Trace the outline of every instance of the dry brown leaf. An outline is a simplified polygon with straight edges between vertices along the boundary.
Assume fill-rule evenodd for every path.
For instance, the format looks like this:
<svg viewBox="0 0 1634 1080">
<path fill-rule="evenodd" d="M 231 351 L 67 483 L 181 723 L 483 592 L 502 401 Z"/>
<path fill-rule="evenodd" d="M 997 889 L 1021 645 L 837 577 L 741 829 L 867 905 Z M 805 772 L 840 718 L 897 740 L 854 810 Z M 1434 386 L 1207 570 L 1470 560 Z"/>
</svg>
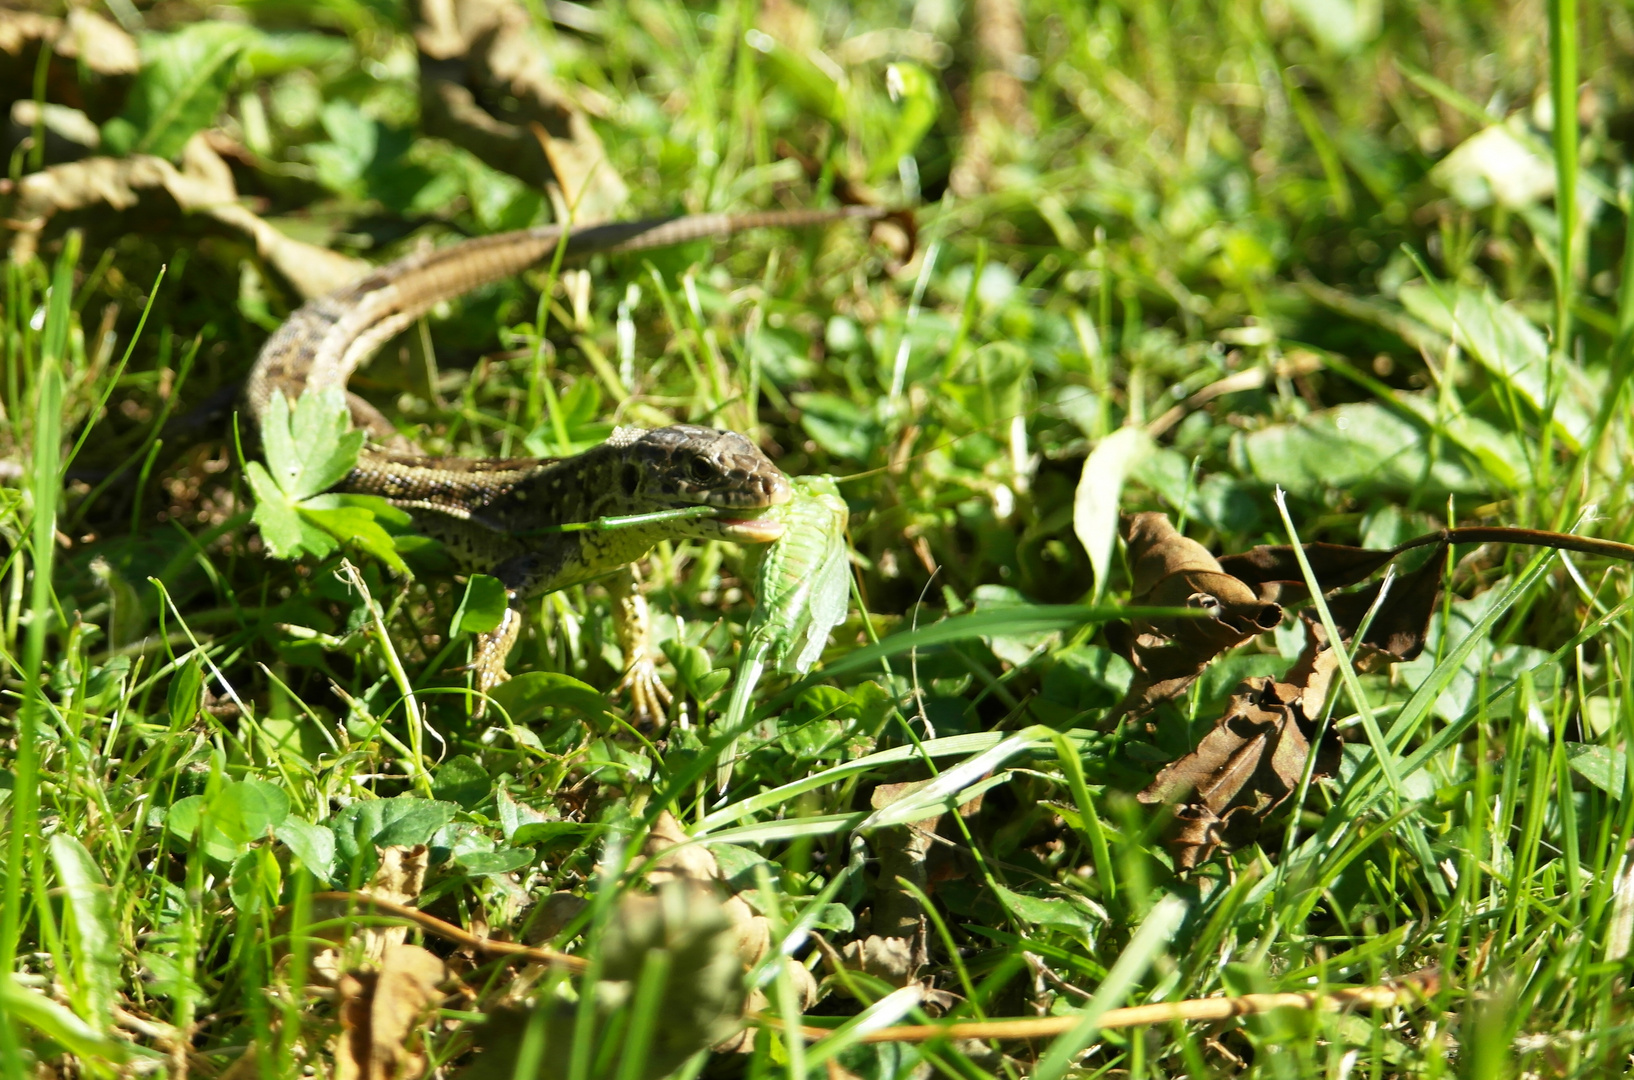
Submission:
<svg viewBox="0 0 1634 1080">
<path fill-rule="evenodd" d="M 839 951 L 845 967 L 871 975 L 899 988 L 905 986 L 913 980 L 926 961 L 914 941 L 904 937 L 871 934 L 860 940 L 846 943 Z"/>
<path fill-rule="evenodd" d="M 1139 714 L 1184 690 L 1216 655 L 1276 626 L 1282 618 L 1282 608 L 1261 598 L 1257 591 L 1222 569 L 1219 561 L 1200 544 L 1178 533 L 1163 513 L 1141 513 L 1124 519 L 1124 532 L 1133 579 L 1131 601 L 1137 605 L 1194 608 L 1208 613 L 1208 618 L 1143 619 L 1126 626 L 1109 623 L 1108 640 L 1138 671 L 1122 706 L 1111 715 Z"/>
<path fill-rule="evenodd" d="M 540 189 L 551 189 L 559 214 L 571 207 L 574 223 L 587 224 L 613 219 L 627 202 L 628 189 L 609 160 L 586 116 L 554 76 L 525 6 L 514 0 L 420 0 L 415 35 L 420 51 L 422 125 L 427 134 L 443 138 L 472 152 L 487 164 Z"/>
<path fill-rule="evenodd" d="M 1177 803 L 1171 844 L 1177 869 L 1192 870 L 1221 846 L 1235 847 L 1254 840 L 1262 822 L 1295 791 L 1308 762 L 1317 720 L 1323 716 L 1340 661 L 1315 613 L 1301 612 L 1307 633 L 1306 646 L 1282 682 L 1260 677 L 1243 681 L 1221 718 L 1193 751 L 1167 766 L 1137 798 L 1146 803 Z M 1366 671 L 1413 658 L 1421 649 L 1437 599 L 1446 547 L 1443 543 L 1414 571 L 1395 580 L 1381 602 L 1382 582 L 1327 599 L 1329 610 L 1355 664 Z M 1328 574 L 1318 579 L 1324 584 L 1383 564 L 1380 552 L 1325 544 L 1308 556 Z M 1312 779 L 1334 775 L 1338 762 L 1338 742 L 1331 732 L 1324 735 Z M 1255 548 L 1255 569 L 1263 571 L 1293 562 L 1292 549 Z M 1352 640 L 1370 610 L 1374 615 L 1360 643 Z"/>
<path fill-rule="evenodd" d="M 671 813 L 666 810 L 659 815 L 642 846 L 641 855 L 653 861 L 648 873 L 648 880 L 655 885 L 671 881 L 718 882 L 720 878 L 719 865 L 706 845 L 689 843 L 689 838 Z"/>
<path fill-rule="evenodd" d="M 0 100 L 10 102 L 34 97 L 33 80 L 42 47 L 50 47 L 51 56 L 47 66 L 45 100 L 83 110 L 94 121 L 101 122 L 118 113 L 140 64 L 137 47 L 131 36 L 107 19 L 85 8 L 71 8 L 65 18 L 56 18 L 25 11 L 0 10 Z"/>
<path fill-rule="evenodd" d="M 442 996 L 438 988 L 445 977 L 444 963 L 436 955 L 418 946 L 396 943 L 385 948 L 378 971 L 355 971 L 344 974 L 338 983 L 341 1030 L 335 1044 L 335 1080 L 404 1080 L 422 1075 L 425 1065 L 420 1038 L 426 1013 Z"/>
<path fill-rule="evenodd" d="M 1177 868 L 1188 871 L 1201 863 L 1220 845 L 1238 846 L 1257 837 L 1260 823 L 1296 790 L 1310 753 L 1310 724 L 1303 709 L 1306 688 L 1264 677 L 1245 680 L 1216 725 L 1190 753 L 1167 766 L 1137 798 L 1146 803 L 1180 803 L 1176 811 L 1177 828 L 1171 840 Z M 1330 775 L 1337 766 L 1337 743 L 1328 739 L 1316 775 Z"/>
<path fill-rule="evenodd" d="M 14 232 L 10 248 L 13 260 L 25 259 L 36 253 L 42 234 L 57 216 L 67 214 L 89 215 L 102 210 L 123 211 L 139 209 L 161 215 L 170 212 L 202 214 L 251 237 L 263 256 L 306 298 L 325 294 L 349 282 L 368 269 L 366 263 L 283 235 L 271 225 L 240 204 L 230 170 L 201 133 L 187 142 L 179 170 L 165 159 L 139 154 L 124 158 L 94 157 L 45 169 L 20 179 L 6 212 Z"/>
</svg>

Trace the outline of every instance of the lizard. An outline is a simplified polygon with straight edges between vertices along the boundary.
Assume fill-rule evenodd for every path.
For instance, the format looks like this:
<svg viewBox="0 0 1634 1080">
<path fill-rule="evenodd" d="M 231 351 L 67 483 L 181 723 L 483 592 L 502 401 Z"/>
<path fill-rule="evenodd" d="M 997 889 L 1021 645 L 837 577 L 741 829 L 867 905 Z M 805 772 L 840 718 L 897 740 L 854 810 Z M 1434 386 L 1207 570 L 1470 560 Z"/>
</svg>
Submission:
<svg viewBox="0 0 1634 1080">
<path fill-rule="evenodd" d="M 792 498 L 790 481 L 751 440 L 737 433 L 682 423 L 654 430 L 619 427 L 604 444 L 562 459 L 476 459 L 427 456 L 416 451 L 374 405 L 347 391 L 353 422 L 369 433 L 355 466 L 331 491 L 376 495 L 410 514 L 414 529 L 442 543 L 463 573 L 488 573 L 503 583 L 509 603 L 497 627 L 478 636 L 474 647 L 475 715 L 482 716 L 491 689 L 507 677 L 504 661 L 519 635 L 526 601 L 549 592 L 607 576 L 626 668 L 618 690 L 631 693 L 632 710 L 643 724 L 653 722 L 671 702 L 650 655 L 648 613 L 632 565 L 663 539 L 690 537 L 760 544 L 775 541 L 783 526 L 758 514 Z M 643 250 L 769 226 L 809 226 L 847 219 L 877 220 L 890 212 L 877 207 L 851 206 L 837 209 L 776 211 L 738 215 L 704 214 L 580 227 L 549 225 L 470 239 L 398 259 L 333 292 L 308 301 L 279 326 L 263 346 L 245 384 L 244 405 L 258 429 L 276 394 L 293 404 L 304 390 L 344 390 L 353 371 L 391 338 L 437 304 L 520 272 L 564 249 L 564 257 Z M 714 508 L 714 515 L 675 517 L 604 530 L 562 531 L 563 525 L 700 507 Z"/>
</svg>

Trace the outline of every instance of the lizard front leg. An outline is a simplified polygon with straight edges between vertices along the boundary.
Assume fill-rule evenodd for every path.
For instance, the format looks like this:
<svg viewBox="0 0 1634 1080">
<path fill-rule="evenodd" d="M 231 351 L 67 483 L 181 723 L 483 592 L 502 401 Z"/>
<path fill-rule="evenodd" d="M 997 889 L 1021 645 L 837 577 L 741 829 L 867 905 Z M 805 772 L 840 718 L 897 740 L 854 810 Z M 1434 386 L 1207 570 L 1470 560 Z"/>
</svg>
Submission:
<svg viewBox="0 0 1634 1080">
<path fill-rule="evenodd" d="M 471 667 L 475 675 L 475 689 L 478 694 L 471 714 L 479 719 L 485 715 L 488 701 L 488 696 L 497 685 L 509 678 L 505 665 L 507 658 L 519 635 L 522 622 L 521 602 L 515 591 L 508 591 L 509 602 L 497 626 L 493 629 L 477 635 Z"/>
<path fill-rule="evenodd" d="M 665 718 L 674 697 L 658 676 L 656 663 L 652 655 L 650 610 L 641 588 L 638 568 L 632 563 L 617 572 L 608 580 L 607 587 L 611 598 L 615 630 L 625 661 L 625 672 L 616 692 L 629 691 L 635 722 L 639 728 L 658 726 Z"/>
</svg>

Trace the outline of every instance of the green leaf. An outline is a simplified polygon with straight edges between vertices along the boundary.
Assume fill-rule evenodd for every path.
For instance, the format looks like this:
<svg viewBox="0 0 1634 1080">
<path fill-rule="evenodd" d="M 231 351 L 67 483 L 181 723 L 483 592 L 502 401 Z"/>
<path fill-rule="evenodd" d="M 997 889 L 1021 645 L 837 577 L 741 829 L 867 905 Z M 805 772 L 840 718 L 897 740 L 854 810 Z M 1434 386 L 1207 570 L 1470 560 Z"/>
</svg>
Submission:
<svg viewBox="0 0 1634 1080">
<path fill-rule="evenodd" d="M 546 708 L 571 710 L 594 720 L 610 717 L 606 696 L 588 684 L 561 673 L 536 671 L 519 675 L 502 684 L 491 693 L 494 701 L 509 714 L 515 723 L 524 724 L 539 719 Z"/>
<path fill-rule="evenodd" d="M 600 827 L 586 823 L 563 821 L 544 821 L 520 825 L 507 839 L 515 846 L 530 846 L 549 845 L 565 840 L 572 840 L 581 843 L 597 833 Z"/>
<path fill-rule="evenodd" d="M 79 993 L 74 997 L 85 1004 L 86 1020 L 106 1031 L 113 1027 L 113 1010 L 119 995 L 120 944 L 108 884 L 97 864 L 79 840 L 61 831 L 49 837 L 50 856 L 65 900 L 66 928 L 71 947 L 68 951 Z"/>
<path fill-rule="evenodd" d="M 289 848 L 292 854 L 299 858 L 306 870 L 325 883 L 331 883 L 336 851 L 335 834 L 328 828 L 310 823 L 301 818 L 292 816 L 287 818 L 274 829 L 274 836 Z"/>
<path fill-rule="evenodd" d="M 1399 298 L 1411 314 L 1454 339 L 1495 378 L 1506 385 L 1538 411 L 1552 405 L 1554 420 L 1575 451 L 1590 429 L 1593 395 L 1576 364 L 1552 364 L 1550 348 L 1541 331 L 1514 307 L 1501 302 L 1490 290 L 1416 284 L 1402 287 Z"/>
<path fill-rule="evenodd" d="M 991 883 L 995 896 L 1010 914 L 1019 921 L 1027 924 L 1054 927 L 1076 934 L 1087 936 L 1093 932 L 1097 925 L 1104 925 L 1109 921 L 1106 913 L 1093 911 L 1088 905 L 1088 901 L 1069 899 L 1065 897 L 1035 897 L 1014 891 L 996 882 Z"/>
<path fill-rule="evenodd" d="M 879 425 L 871 415 L 849 399 L 831 393 L 810 392 L 794 394 L 791 399 L 801 410 L 801 425 L 812 440 L 834 457 L 862 461 L 869 458 L 880 435 Z"/>
<path fill-rule="evenodd" d="M 487 799 L 493 787 L 492 779 L 470 755 L 459 755 L 444 762 L 435 770 L 432 782 L 432 793 L 438 799 L 455 803 L 468 811 Z"/>
<path fill-rule="evenodd" d="M 1623 750 L 1610 748 L 1599 744 L 1566 743 L 1567 761 L 1570 767 L 1587 781 L 1606 793 L 1619 798 L 1625 793 L 1626 756 Z"/>
<path fill-rule="evenodd" d="M 282 789 L 268 782 L 253 779 L 225 783 L 211 804 L 210 813 L 218 819 L 219 826 L 247 843 L 268 837 L 288 817 L 289 799 Z"/>
<path fill-rule="evenodd" d="M 148 153 L 167 158 L 177 157 L 192 134 L 212 125 L 222 109 L 235 75 L 235 59 L 260 33 L 242 23 L 223 21 L 198 21 L 169 34 L 145 34 L 140 38 L 141 68 L 120 115 L 102 129 L 107 148 L 114 153 Z"/>
<path fill-rule="evenodd" d="M 197 717 L 202 698 L 202 660 L 195 655 L 174 672 L 168 692 L 167 705 L 172 728 L 179 731 L 187 728 Z"/>
<path fill-rule="evenodd" d="M 165 825 L 168 832 L 190 848 L 219 863 L 231 863 L 246 847 L 241 828 L 223 829 L 220 821 L 211 811 L 211 802 L 204 796 L 191 796 L 177 801 L 168 808 L 165 815 Z"/>
<path fill-rule="evenodd" d="M 1315 497 L 1328 490 L 1405 494 L 1416 492 L 1422 497 L 1485 493 L 1485 488 L 1463 464 L 1443 453 L 1430 457 L 1427 430 L 1375 402 L 1359 402 L 1315 413 L 1298 423 L 1276 425 L 1248 434 L 1243 443 L 1251 469 L 1262 482 L 1279 484 L 1295 495 Z"/>
<path fill-rule="evenodd" d="M 360 855 L 372 868 L 374 847 L 409 846 L 428 843 L 437 831 L 453 819 L 459 808 L 457 804 L 408 796 L 399 796 L 388 799 L 361 800 L 345 807 L 332 818 L 329 825 L 335 836 L 337 856 L 342 863 L 355 869 L 361 868 Z"/>
<path fill-rule="evenodd" d="M 1125 479 L 1132 467 L 1155 447 L 1152 438 L 1141 427 L 1123 427 L 1102 439 L 1086 459 L 1076 491 L 1073 509 L 1074 531 L 1087 551 L 1095 577 L 1097 597 L 1105 595 L 1119 526 L 1120 499 Z"/>
<path fill-rule="evenodd" d="M 509 604 L 506 588 L 497 578 L 483 574 L 472 574 L 468 580 L 465 592 L 453 618 L 450 630 L 450 636 L 466 633 L 478 634 L 490 631 L 498 627 Z"/>
<path fill-rule="evenodd" d="M 407 566 L 399 554 L 392 538 L 378 523 L 370 510 L 353 506 L 330 508 L 315 507 L 309 502 L 299 506 L 300 516 L 342 544 L 352 544 L 388 565 L 395 572 L 404 576 L 412 576 Z"/>
<path fill-rule="evenodd" d="M 538 858 L 533 850 L 525 848 L 503 848 L 490 852 L 477 852 L 462 854 L 456 857 L 454 861 L 457 866 L 471 876 L 485 876 L 509 873 L 525 868 Z"/>
<path fill-rule="evenodd" d="M 336 549 L 333 540 L 302 520 L 294 504 L 275 483 L 260 462 L 247 463 L 246 476 L 255 500 L 252 521 L 259 529 L 269 554 L 278 559 L 295 559 L 306 553 L 322 556 Z"/>
<path fill-rule="evenodd" d="M 363 430 L 350 430 L 350 412 L 343 393 L 338 387 L 319 391 L 309 390 L 302 395 L 289 422 L 289 432 L 293 442 L 290 452 L 274 457 L 270 445 L 267 456 L 269 468 L 288 494 L 303 499 L 327 490 L 346 476 L 354 466 L 365 437 Z"/>
</svg>

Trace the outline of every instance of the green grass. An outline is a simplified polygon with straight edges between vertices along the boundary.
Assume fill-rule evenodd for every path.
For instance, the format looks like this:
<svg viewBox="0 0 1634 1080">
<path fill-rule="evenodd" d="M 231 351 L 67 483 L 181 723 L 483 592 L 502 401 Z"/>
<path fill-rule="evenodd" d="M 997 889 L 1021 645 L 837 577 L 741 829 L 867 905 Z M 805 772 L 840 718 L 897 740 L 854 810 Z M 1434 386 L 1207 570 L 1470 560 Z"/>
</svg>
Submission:
<svg viewBox="0 0 1634 1080">
<path fill-rule="evenodd" d="M 630 196 L 625 215 L 827 204 L 842 180 L 918 206 L 919 254 L 904 268 L 860 227 L 773 234 L 590 264 L 592 283 L 552 265 L 449 306 L 386 347 L 355 383 L 426 450 L 480 456 L 575 453 L 621 424 L 710 423 L 751 432 L 789 475 L 833 474 L 848 505 L 854 603 L 814 671 L 759 679 L 725 792 L 715 790 L 725 711 L 753 615 L 754 565 L 738 550 L 692 542 L 661 546 L 645 569 L 679 715 L 662 737 L 623 722 L 609 597 L 595 585 L 539 600 L 490 717 L 472 719 L 464 663 L 490 597 L 382 519 L 360 544 L 276 560 L 254 524 L 244 441 L 220 408 L 299 293 L 247 236 L 154 192 L 123 214 L 101 205 L 58 215 L 34 256 L 8 261 L 0 307 L 0 1078 L 58 1075 L 329 1075 L 340 1013 L 322 969 L 337 910 L 317 894 L 369 885 L 383 845 L 430 843 L 421 910 L 504 939 L 542 938 L 589 961 L 588 976 L 504 964 L 414 932 L 460 972 L 422 1036 L 430 1075 L 455 1075 L 480 1044 L 525 1075 L 635 1079 L 720 1033 L 696 1017 L 715 1006 L 756 1017 L 744 1049 L 689 1058 L 684 1074 L 1012 1077 L 1607 1076 L 1634 1067 L 1629 981 L 1634 874 L 1634 593 L 1626 566 L 1533 549 L 1456 549 L 1424 656 L 1343 680 L 1329 722 L 1345 739 L 1344 767 L 1271 816 L 1258 839 L 1177 876 L 1162 813 L 1132 797 L 1207 731 L 1242 677 L 1285 673 L 1302 645 L 1296 619 L 1226 655 L 1146 723 L 1101 730 L 1131 674 L 1098 633 L 1129 602 L 1131 578 L 1116 544 L 1099 581 L 1085 544 L 1112 527 L 1077 502 L 1086 459 L 1123 511 L 1161 510 L 1217 553 L 1297 539 L 1383 547 L 1451 523 L 1570 529 L 1633 543 L 1627 382 L 1634 331 L 1627 10 L 1577 4 L 1027 3 L 1014 114 L 983 117 L 969 4 L 606 0 L 596 30 L 542 29 L 555 75 L 578 92 Z M 178 154 L 194 130 L 215 129 L 243 203 L 292 236 L 377 263 L 431 243 L 549 220 L 545 196 L 447 143 L 420 136 L 414 38 L 395 4 L 249 3 L 208 31 L 204 6 L 116 6 L 146 27 L 144 89 L 102 129 L 108 152 Z M 1127 1004 L 1377 983 L 1433 964 L 1441 989 L 1413 1006 L 1099 1031 L 1100 1012 Z M 747 972 L 706 905 L 651 924 L 633 902 L 661 872 L 636 857 L 665 810 L 707 851 L 772 943 Z M 925 911 L 925 1000 L 827 959 L 900 911 Z M 1056 1015 L 1081 1021 L 1054 1040 L 863 1044 L 870 1025 Z M 60 104 L 63 82 L 34 65 L 15 83 Z M 1208 390 L 1159 433 L 1116 440 Z M 903 824 L 940 815 L 936 840 L 915 848 Z M 13 181 L 39 167 L 37 146 L 8 158 Z M 355 927 L 339 967 L 364 966 Z M 818 159 L 814 179 L 779 144 Z"/>
</svg>

